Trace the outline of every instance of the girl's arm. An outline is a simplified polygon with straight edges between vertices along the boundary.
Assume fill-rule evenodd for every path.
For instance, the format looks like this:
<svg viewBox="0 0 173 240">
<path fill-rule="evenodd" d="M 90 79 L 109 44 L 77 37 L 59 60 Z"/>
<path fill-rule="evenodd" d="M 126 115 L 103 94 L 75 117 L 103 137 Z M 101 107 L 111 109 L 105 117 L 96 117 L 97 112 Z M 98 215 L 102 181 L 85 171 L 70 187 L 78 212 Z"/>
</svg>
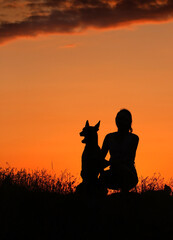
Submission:
<svg viewBox="0 0 173 240">
<path fill-rule="evenodd" d="M 103 144 L 101 149 L 102 157 L 105 158 L 109 150 L 109 144 L 108 139 L 108 135 L 106 135 L 105 140 L 104 138 Z"/>
<path fill-rule="evenodd" d="M 135 161 L 136 151 L 138 146 L 139 140 L 139 138 L 136 134 L 135 136 L 132 143 L 130 151 L 127 152 L 124 156 L 124 162 L 127 162 L 132 164 L 133 162 L 133 165 Z"/>
</svg>

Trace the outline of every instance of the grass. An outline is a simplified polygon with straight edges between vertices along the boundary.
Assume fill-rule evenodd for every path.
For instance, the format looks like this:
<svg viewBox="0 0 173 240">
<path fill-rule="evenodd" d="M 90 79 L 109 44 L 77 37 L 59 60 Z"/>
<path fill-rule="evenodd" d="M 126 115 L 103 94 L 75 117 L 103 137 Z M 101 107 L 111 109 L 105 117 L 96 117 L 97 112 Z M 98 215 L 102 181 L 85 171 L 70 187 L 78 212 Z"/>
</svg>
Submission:
<svg viewBox="0 0 173 240">
<path fill-rule="evenodd" d="M 101 238 L 110 239 L 115 239 L 118 237 L 122 239 L 133 237 L 133 239 L 160 239 L 160 237 L 166 239 L 171 239 L 172 233 L 173 217 L 173 197 L 169 191 L 165 191 L 165 181 L 159 174 L 155 174 L 151 177 L 141 177 L 137 188 L 125 196 L 119 192 L 113 193 L 102 199 L 97 199 L 91 198 L 86 201 L 75 196 L 76 179 L 67 172 L 62 172 L 61 176 L 52 175 L 45 170 L 28 172 L 24 169 L 19 170 L 12 168 L 0 168 L 0 232 L 2 240 L 29 239 L 58 239 L 62 240 L 71 239 L 97 239 Z M 168 185 L 172 188 L 173 181 L 171 179 Z"/>
<path fill-rule="evenodd" d="M 58 178 L 55 173 L 54 175 L 53 175 L 49 173 L 44 169 L 39 171 L 38 170 L 27 172 L 26 169 L 16 170 L 18 169 L 8 167 L 4 169 L 0 167 L 0 184 L 1 186 L 5 184 L 9 186 L 10 185 L 16 187 L 21 187 L 26 189 L 30 191 L 46 192 L 50 192 L 50 193 L 54 192 L 60 194 L 66 194 L 73 193 L 75 190 L 75 178 L 69 173 L 65 171 L 61 173 L 61 174 Z"/>
</svg>

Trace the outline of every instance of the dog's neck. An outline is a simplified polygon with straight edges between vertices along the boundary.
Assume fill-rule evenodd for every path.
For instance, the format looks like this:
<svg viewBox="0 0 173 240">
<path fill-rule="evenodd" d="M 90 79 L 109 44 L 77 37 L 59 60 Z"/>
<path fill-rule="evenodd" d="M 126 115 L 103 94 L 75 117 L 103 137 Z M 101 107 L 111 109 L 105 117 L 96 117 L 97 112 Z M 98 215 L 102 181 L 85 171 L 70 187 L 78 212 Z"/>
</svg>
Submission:
<svg viewBox="0 0 173 240">
<path fill-rule="evenodd" d="M 94 148 L 98 146 L 98 139 L 94 139 L 96 140 L 88 141 L 90 142 L 86 143 L 85 148 Z"/>
</svg>

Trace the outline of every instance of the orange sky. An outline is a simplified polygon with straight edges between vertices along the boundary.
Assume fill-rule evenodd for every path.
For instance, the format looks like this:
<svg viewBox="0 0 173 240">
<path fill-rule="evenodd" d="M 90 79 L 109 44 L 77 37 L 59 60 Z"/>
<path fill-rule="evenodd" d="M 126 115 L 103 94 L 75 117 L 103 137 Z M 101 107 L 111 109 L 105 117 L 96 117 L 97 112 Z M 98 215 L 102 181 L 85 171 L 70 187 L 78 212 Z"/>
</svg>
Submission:
<svg viewBox="0 0 173 240">
<path fill-rule="evenodd" d="M 166 178 L 172 177 L 173 161 L 172 139 L 173 131 L 173 78 L 172 63 L 173 49 L 172 45 L 173 39 L 173 23 L 153 24 L 133 26 L 122 29 L 105 31 L 89 30 L 82 34 L 46 35 L 35 38 L 19 39 L 0 46 L 0 70 L 1 74 L 0 91 L 0 109 L 1 113 L 0 124 L 1 133 L 0 146 L 0 165 L 5 167 L 7 161 L 12 167 L 25 168 L 42 168 L 51 169 L 51 161 L 57 174 L 62 170 L 66 169 L 74 175 L 79 176 L 81 164 L 81 156 L 84 146 L 81 142 L 79 133 L 88 118 L 92 126 L 101 120 L 99 135 L 99 145 L 101 146 L 105 135 L 116 130 L 114 119 L 118 111 L 122 108 L 127 108 L 132 112 L 133 120 L 133 130 L 140 138 L 136 159 L 136 164 L 139 175 L 150 176 L 155 172 L 159 172 Z"/>
</svg>

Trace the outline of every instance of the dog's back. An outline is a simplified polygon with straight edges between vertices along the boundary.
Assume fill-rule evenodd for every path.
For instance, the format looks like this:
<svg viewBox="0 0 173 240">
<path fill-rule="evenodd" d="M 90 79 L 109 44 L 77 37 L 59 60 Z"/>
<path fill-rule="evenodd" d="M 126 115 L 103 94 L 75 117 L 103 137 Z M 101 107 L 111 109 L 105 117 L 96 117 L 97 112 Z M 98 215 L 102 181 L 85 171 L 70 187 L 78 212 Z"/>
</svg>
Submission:
<svg viewBox="0 0 173 240">
<path fill-rule="evenodd" d="M 82 168 L 81 175 L 84 181 L 93 181 L 97 179 L 99 174 L 101 170 L 102 157 L 101 156 L 101 151 L 99 147 L 100 146 L 95 146 L 95 148 L 91 148 L 86 145 L 86 146 L 83 152 L 82 157 Z"/>
</svg>

